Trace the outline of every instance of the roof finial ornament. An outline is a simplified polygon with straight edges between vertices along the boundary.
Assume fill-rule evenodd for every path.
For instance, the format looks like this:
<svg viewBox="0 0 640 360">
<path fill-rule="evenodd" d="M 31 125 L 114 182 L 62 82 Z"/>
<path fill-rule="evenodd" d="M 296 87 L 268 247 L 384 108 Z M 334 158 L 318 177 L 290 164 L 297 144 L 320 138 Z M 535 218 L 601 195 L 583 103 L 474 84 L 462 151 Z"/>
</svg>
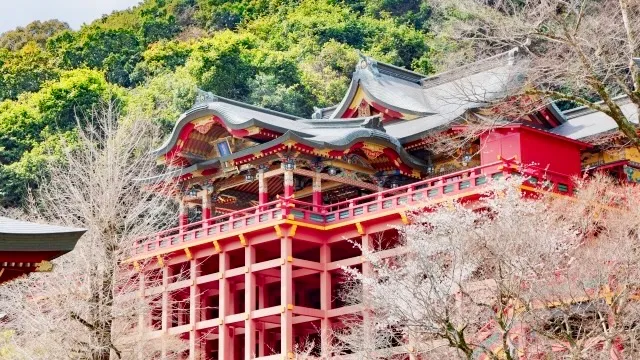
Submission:
<svg viewBox="0 0 640 360">
<path fill-rule="evenodd" d="M 381 116 L 379 114 L 367 118 L 361 123 L 360 127 L 370 129 L 378 130 L 386 133 L 386 131 L 383 125 Z"/>
<path fill-rule="evenodd" d="M 201 90 L 202 89 L 197 89 L 197 93 L 194 105 L 195 106 L 208 103 L 217 101 L 218 100 L 216 96 L 213 93 Z"/>
<path fill-rule="evenodd" d="M 322 119 L 322 110 L 324 109 L 314 106 L 313 109 L 314 110 L 311 117 L 313 119 Z"/>
<path fill-rule="evenodd" d="M 356 67 L 356 71 L 369 69 L 375 76 L 379 76 L 380 74 L 377 65 L 377 61 L 374 59 L 370 57 L 365 55 L 359 50 L 357 50 L 358 56 L 360 57 L 360 61 Z"/>
</svg>

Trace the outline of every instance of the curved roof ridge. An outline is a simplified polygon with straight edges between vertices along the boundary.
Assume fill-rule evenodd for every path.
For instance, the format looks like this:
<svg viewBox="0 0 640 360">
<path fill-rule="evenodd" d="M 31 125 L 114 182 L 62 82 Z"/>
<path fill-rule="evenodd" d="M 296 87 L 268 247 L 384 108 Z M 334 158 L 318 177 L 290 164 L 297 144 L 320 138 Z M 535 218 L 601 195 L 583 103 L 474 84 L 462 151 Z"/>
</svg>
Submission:
<svg viewBox="0 0 640 360">
<path fill-rule="evenodd" d="M 77 228 L 55 225 L 45 224 L 27 221 L 13 219 L 11 218 L 0 216 L 0 234 L 40 234 L 63 233 L 85 233 L 87 230 L 83 228 Z"/>
<path fill-rule="evenodd" d="M 326 119 L 325 115 L 329 117 L 338 106 L 338 104 L 333 104 L 335 105 L 324 107 L 318 107 L 314 106 L 313 108 L 314 110 L 310 117 L 313 119 Z"/>
<path fill-rule="evenodd" d="M 381 114 L 375 114 L 375 115 L 363 117 L 353 118 L 334 118 L 312 119 L 305 119 L 299 120 L 300 123 L 308 125 L 311 125 L 312 128 L 321 128 L 326 127 L 337 128 L 347 128 L 372 127 L 382 127 L 382 124 L 375 123 L 376 118 L 378 121 L 381 117 Z"/>
<path fill-rule="evenodd" d="M 279 116 L 293 120 L 301 119 L 301 117 L 286 113 L 262 107 L 243 102 L 236 100 L 224 97 L 208 92 L 203 92 L 208 95 L 207 101 L 204 103 L 221 102 L 228 103 L 234 105 L 258 111 L 273 115 Z M 198 105 L 197 103 L 194 107 Z"/>
<path fill-rule="evenodd" d="M 428 76 L 399 66 L 398 66 L 380 61 L 372 57 L 366 56 L 360 53 L 361 61 L 356 66 L 355 72 L 361 69 L 368 69 L 373 70 L 374 73 L 379 73 L 415 83 L 420 85 L 420 81 Z"/>
<path fill-rule="evenodd" d="M 562 111 L 562 113 L 565 117 L 569 119 L 580 116 L 585 115 L 592 113 L 599 112 L 594 109 L 587 106 L 581 106 Z M 622 105 L 627 104 L 630 100 L 626 94 L 622 94 L 613 98 L 614 102 L 618 104 L 618 105 Z M 599 101 L 595 103 L 599 105 L 605 103 L 603 101 Z"/>
<path fill-rule="evenodd" d="M 300 123 L 296 122 L 302 118 L 270 110 L 233 100 L 221 97 L 208 97 L 205 102 L 201 102 L 185 112 L 179 117 L 174 126 L 171 133 L 164 143 L 150 153 L 157 156 L 167 154 L 178 140 L 180 133 L 186 125 L 192 121 L 204 116 L 214 115 L 221 119 L 226 127 L 233 129 L 241 129 L 255 125 L 259 125 L 279 132 L 283 132 L 288 129 L 295 128 L 302 132 L 304 131 Z"/>
<path fill-rule="evenodd" d="M 423 89 L 419 82 L 408 79 L 388 73 L 384 71 L 380 72 L 377 63 L 374 59 L 365 56 L 354 73 L 348 90 L 337 107 L 330 116 L 329 119 L 334 119 L 342 117 L 347 110 L 353 99 L 359 87 L 370 100 L 386 108 L 399 113 L 421 116 L 429 115 L 434 113 L 428 106 Z"/>
<path fill-rule="evenodd" d="M 467 64 L 460 66 L 454 68 L 443 72 L 428 76 L 422 79 L 421 85 L 426 88 L 439 85 L 441 84 L 459 79 L 488 70 L 500 66 L 496 64 L 505 58 L 507 59 L 507 65 L 513 65 L 515 62 L 515 54 L 519 51 L 519 47 L 514 47 L 514 48 L 499 54 Z"/>
</svg>

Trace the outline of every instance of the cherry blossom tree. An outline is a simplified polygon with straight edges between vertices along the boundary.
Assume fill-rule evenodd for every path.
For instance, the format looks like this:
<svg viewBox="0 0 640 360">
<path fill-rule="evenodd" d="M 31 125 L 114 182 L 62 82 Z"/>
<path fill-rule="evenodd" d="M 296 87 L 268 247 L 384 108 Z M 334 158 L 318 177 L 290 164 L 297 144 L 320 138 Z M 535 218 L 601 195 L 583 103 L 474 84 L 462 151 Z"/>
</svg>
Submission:
<svg viewBox="0 0 640 360">
<path fill-rule="evenodd" d="M 344 269 L 352 282 L 343 296 L 352 303 L 362 303 L 365 309 L 361 315 L 345 322 L 345 328 L 335 330 L 335 336 L 345 349 L 367 359 L 383 359 L 398 353 L 410 353 L 413 359 L 463 358 L 518 359 L 524 356 L 583 359 L 626 357 L 636 353 L 638 335 L 637 276 L 638 211 L 632 204 L 638 200 L 635 190 L 600 177 L 588 182 L 580 182 L 577 196 L 569 197 L 522 190 L 524 178 L 515 178 L 494 182 L 480 201 L 469 203 L 449 202 L 425 211 L 415 211 L 410 225 L 400 227 L 402 255 L 385 259 L 374 252 L 362 251 L 373 270 L 366 273 L 350 268 Z"/>
</svg>

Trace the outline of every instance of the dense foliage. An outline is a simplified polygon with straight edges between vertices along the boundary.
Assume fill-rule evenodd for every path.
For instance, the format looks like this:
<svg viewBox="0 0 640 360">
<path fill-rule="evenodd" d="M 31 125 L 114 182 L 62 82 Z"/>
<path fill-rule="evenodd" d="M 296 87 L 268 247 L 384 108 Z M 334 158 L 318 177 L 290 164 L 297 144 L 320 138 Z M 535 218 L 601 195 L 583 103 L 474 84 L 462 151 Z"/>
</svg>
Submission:
<svg viewBox="0 0 640 360">
<path fill-rule="evenodd" d="M 59 158 L 62 142 L 73 142 L 77 115 L 106 99 L 117 100 L 122 112 L 132 116 L 153 118 L 168 131 L 179 113 L 191 106 L 199 88 L 227 97 L 302 116 L 309 116 L 315 106 L 329 106 L 339 102 L 345 91 L 359 51 L 385 61 L 426 73 L 431 72 L 434 43 L 430 34 L 431 8 L 421 0 L 231 0 L 146 0 L 136 7 L 106 15 L 75 32 L 59 20 L 37 22 L 0 35 L 0 206 L 20 205 L 28 188 L 38 181 L 42 160 Z"/>
</svg>

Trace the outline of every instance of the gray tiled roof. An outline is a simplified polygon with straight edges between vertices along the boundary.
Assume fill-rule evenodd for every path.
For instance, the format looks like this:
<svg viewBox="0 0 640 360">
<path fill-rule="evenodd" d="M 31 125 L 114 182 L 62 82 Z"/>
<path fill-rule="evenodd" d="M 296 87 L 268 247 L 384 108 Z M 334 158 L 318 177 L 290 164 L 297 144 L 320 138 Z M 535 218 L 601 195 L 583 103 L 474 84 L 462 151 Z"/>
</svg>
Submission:
<svg viewBox="0 0 640 360">
<path fill-rule="evenodd" d="M 385 125 L 388 133 L 403 142 L 424 135 L 425 131 L 440 127 L 459 118 L 465 111 L 482 106 L 505 95 L 512 87 L 520 84 L 520 67 L 514 66 L 517 49 L 509 51 L 455 70 L 427 77 L 411 71 L 375 61 L 365 56 L 356 69 L 349 90 L 330 118 L 342 117 L 359 87 L 370 99 L 392 110 L 407 114 L 418 115 L 416 119 Z"/>
<path fill-rule="evenodd" d="M 563 112 L 568 121 L 550 131 L 556 134 L 561 135 L 574 139 L 583 139 L 600 134 L 609 132 L 617 129 L 618 127 L 614 120 L 610 117 L 602 112 L 596 111 L 586 107 L 580 107 Z M 637 106 L 625 97 L 616 99 L 626 117 L 634 124 L 638 125 L 638 110 Z"/>
<path fill-rule="evenodd" d="M 64 233 L 85 232 L 86 230 L 82 229 L 65 227 L 61 226 L 35 223 L 11 219 L 6 217 L 0 217 L 0 234 L 45 234 Z"/>
<path fill-rule="evenodd" d="M 316 109 L 311 119 L 304 119 L 208 94 L 203 102 L 182 115 L 176 124 L 170 138 L 153 153 L 158 156 L 165 154 L 175 145 L 182 128 L 191 121 L 208 116 L 218 116 L 229 129 L 240 129 L 257 126 L 300 139 L 311 146 L 325 147 L 338 149 L 363 139 L 374 139 L 394 147 L 405 162 L 419 169 L 423 164 L 405 151 L 400 144 L 423 137 L 428 131 L 444 127 L 458 120 L 466 111 L 484 105 L 488 102 L 504 95 L 519 78 L 518 68 L 514 66 L 516 49 L 453 71 L 427 77 L 418 73 L 363 57 L 354 74 L 349 90 L 340 103 L 333 107 Z M 418 117 L 411 120 L 400 120 L 387 123 L 384 127 L 371 125 L 378 122 L 368 119 L 340 119 L 359 87 L 373 101 L 389 109 Z M 255 146 L 249 151 L 256 151 L 265 144 Z M 211 162 L 194 158 L 202 164 Z"/>
<path fill-rule="evenodd" d="M 455 123 L 467 110 L 461 108 L 451 112 L 442 114 L 436 114 L 415 119 L 409 121 L 401 120 L 385 125 L 385 128 L 388 134 L 398 139 L 401 143 L 405 143 L 416 140 L 424 136 L 430 131 L 438 130 L 443 128 L 450 124 Z"/>
<path fill-rule="evenodd" d="M 154 155 L 159 156 L 167 153 L 176 142 L 182 128 L 190 122 L 204 116 L 213 115 L 219 116 L 229 128 L 236 129 L 243 129 L 258 124 L 277 131 L 282 132 L 289 130 L 302 131 L 302 125 L 297 122 L 298 117 L 291 115 L 262 108 L 225 98 L 216 96 L 212 96 L 211 101 L 194 107 L 182 114 L 176 123 L 169 138 L 158 148 L 151 153 Z"/>
<path fill-rule="evenodd" d="M 213 101 L 195 107 L 183 114 L 176 124 L 171 135 L 162 146 L 152 152 L 155 156 L 159 156 L 167 153 L 177 141 L 181 129 L 192 120 L 213 115 L 220 117 L 230 129 L 241 129 L 256 125 L 282 133 L 291 131 L 307 141 L 339 147 L 344 146 L 354 139 L 370 137 L 382 139 L 396 146 L 400 146 L 398 140 L 384 133 L 382 126 L 378 130 L 372 125 L 378 117 L 347 119 L 301 119 L 285 114 L 270 111 L 227 99 L 216 97 Z"/>
<path fill-rule="evenodd" d="M 398 78 L 382 74 L 376 75 L 370 71 L 358 69 L 355 73 L 354 80 L 359 82 L 363 90 L 368 96 L 387 108 L 400 112 L 418 115 L 423 115 L 435 113 L 434 109 L 430 108 L 421 85 Z"/>
<path fill-rule="evenodd" d="M 85 229 L 73 228 L 22 221 L 12 219 L 5 217 L 0 217 L 0 251 L 57 251 L 66 252 L 72 250 L 78 240 L 86 231 Z"/>
</svg>

